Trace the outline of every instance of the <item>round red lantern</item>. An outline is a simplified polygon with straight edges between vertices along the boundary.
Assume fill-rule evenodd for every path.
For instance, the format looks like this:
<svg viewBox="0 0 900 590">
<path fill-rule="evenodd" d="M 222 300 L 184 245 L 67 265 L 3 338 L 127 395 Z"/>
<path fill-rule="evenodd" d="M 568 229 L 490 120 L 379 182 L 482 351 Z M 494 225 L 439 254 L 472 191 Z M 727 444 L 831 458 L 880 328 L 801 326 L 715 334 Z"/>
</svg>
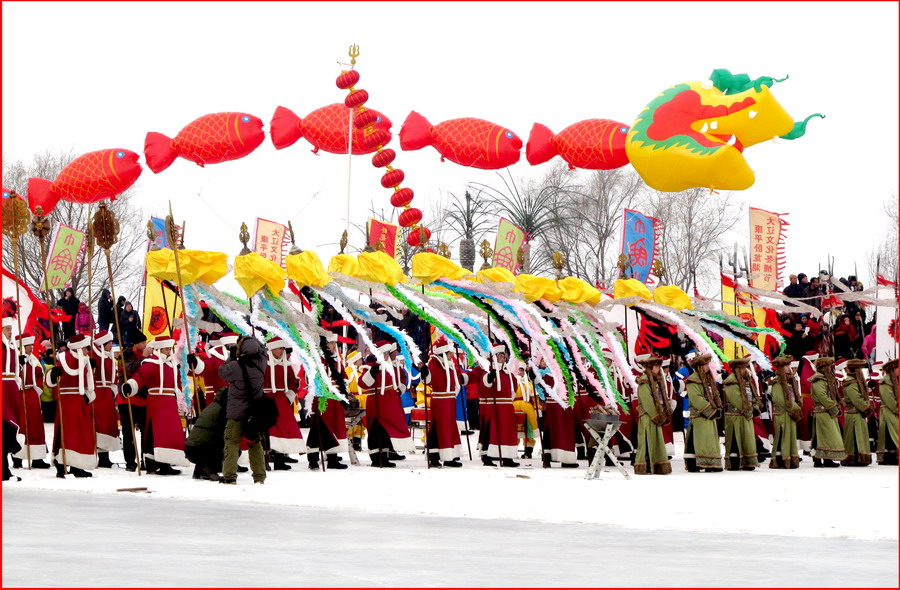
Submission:
<svg viewBox="0 0 900 590">
<path fill-rule="evenodd" d="M 345 105 L 350 108 L 354 108 L 362 105 L 368 100 L 369 96 L 367 91 L 362 89 L 358 89 L 351 92 L 345 99 Z"/>
<path fill-rule="evenodd" d="M 385 149 L 373 155 L 372 160 L 373 166 L 378 167 L 383 167 L 388 165 L 394 160 L 396 156 L 396 152 L 392 149 Z"/>
<path fill-rule="evenodd" d="M 387 172 L 382 176 L 381 183 L 384 188 L 392 188 L 401 184 L 405 176 L 402 170 L 398 169 L 394 169 Z"/>
<path fill-rule="evenodd" d="M 363 128 L 370 124 L 373 124 L 377 122 L 379 118 L 377 112 L 370 110 L 366 110 L 364 111 L 354 113 L 353 124 L 357 129 Z"/>
<path fill-rule="evenodd" d="M 392 206 L 399 208 L 407 207 L 413 199 L 414 193 L 412 189 L 404 187 L 394 193 L 391 198 L 391 202 Z"/>
<path fill-rule="evenodd" d="M 420 227 L 416 227 L 418 228 L 413 228 L 407 238 L 407 243 L 411 246 L 416 247 L 420 245 L 421 241 L 422 233 L 424 233 L 425 237 L 425 243 L 429 240 L 431 236 L 431 232 L 428 228 Z"/>
<path fill-rule="evenodd" d="M 364 135 L 362 142 L 366 149 L 370 149 L 382 146 L 390 141 L 391 137 L 390 132 L 382 128 L 374 129 L 372 133 Z"/>
<path fill-rule="evenodd" d="M 358 82 L 360 78 L 360 74 L 354 70 L 350 70 L 341 73 L 336 80 L 336 84 L 339 89 L 345 90 L 350 88 Z"/>
<path fill-rule="evenodd" d="M 398 224 L 403 227 L 410 227 L 415 225 L 421 221 L 423 216 L 421 210 L 414 208 L 410 208 L 403 211 L 398 218 Z"/>
</svg>

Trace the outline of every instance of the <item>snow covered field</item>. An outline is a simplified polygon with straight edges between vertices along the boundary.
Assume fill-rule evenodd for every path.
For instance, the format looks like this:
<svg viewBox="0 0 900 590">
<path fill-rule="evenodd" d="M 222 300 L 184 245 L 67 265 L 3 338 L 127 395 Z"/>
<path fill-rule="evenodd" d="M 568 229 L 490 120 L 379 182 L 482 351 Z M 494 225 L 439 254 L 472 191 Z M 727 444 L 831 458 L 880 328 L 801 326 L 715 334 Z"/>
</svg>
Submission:
<svg viewBox="0 0 900 590">
<path fill-rule="evenodd" d="M 237 487 L 190 479 L 190 467 L 179 476 L 138 475 L 125 471 L 121 453 L 112 454 L 119 467 L 95 470 L 92 479 L 57 479 L 53 470 L 13 470 L 23 481 L 3 484 L 5 488 L 51 490 L 93 494 L 117 494 L 120 488 L 145 487 L 152 493 L 136 494 L 150 502 L 162 498 L 286 506 L 413 515 L 418 514 L 486 519 L 508 519 L 556 523 L 592 523 L 632 529 L 846 538 L 870 540 L 898 540 L 898 468 L 872 465 L 864 468 L 813 469 L 811 458 L 805 457 L 797 471 L 770 470 L 766 465 L 753 472 L 686 473 L 681 458 L 681 435 L 676 432 L 676 455 L 671 476 L 633 476 L 628 481 L 614 468 L 606 467 L 598 480 L 583 480 L 587 463 L 582 461 L 583 469 L 542 469 L 540 460 L 522 460 L 519 468 L 489 468 L 463 458 L 464 468 L 427 469 L 422 451 L 398 462 L 397 469 L 370 468 L 367 454 L 360 454 L 360 466 L 341 471 L 310 472 L 304 458 L 289 471 L 269 472 L 265 486 L 252 486 L 249 472 L 239 474 Z"/>
</svg>

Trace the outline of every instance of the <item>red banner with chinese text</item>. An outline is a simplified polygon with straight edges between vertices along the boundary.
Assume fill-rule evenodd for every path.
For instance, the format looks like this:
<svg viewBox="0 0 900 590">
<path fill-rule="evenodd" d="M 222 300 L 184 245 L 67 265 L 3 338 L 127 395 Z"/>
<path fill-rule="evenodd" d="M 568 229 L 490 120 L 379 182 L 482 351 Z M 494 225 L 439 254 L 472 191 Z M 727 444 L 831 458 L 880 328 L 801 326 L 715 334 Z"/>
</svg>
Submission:
<svg viewBox="0 0 900 590">
<path fill-rule="evenodd" d="M 368 231 L 369 241 L 369 245 L 377 250 L 382 250 L 394 259 L 396 255 L 397 237 L 399 228 L 397 225 L 370 218 Z"/>
<path fill-rule="evenodd" d="M 778 290 L 778 282 L 785 265 L 784 239 L 788 223 L 782 216 L 786 215 L 751 207 L 749 212 L 751 256 L 750 265 L 750 285 L 755 288 L 773 291 Z"/>
<path fill-rule="evenodd" d="M 289 241 L 287 233 L 288 227 L 282 224 L 257 217 L 256 234 L 254 245 L 254 251 L 284 268 L 285 266 L 284 258 L 286 249 Z"/>
</svg>

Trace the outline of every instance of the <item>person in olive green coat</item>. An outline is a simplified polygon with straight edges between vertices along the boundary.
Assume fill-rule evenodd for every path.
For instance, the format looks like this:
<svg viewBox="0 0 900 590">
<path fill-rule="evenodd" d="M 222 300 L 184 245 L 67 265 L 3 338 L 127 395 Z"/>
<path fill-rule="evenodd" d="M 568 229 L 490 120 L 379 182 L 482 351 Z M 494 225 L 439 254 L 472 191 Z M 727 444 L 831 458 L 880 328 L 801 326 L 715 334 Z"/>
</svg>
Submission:
<svg viewBox="0 0 900 590">
<path fill-rule="evenodd" d="M 840 466 L 838 462 L 845 460 L 846 456 L 838 418 L 841 412 L 841 403 L 838 383 L 834 373 L 834 359 L 830 357 L 820 357 L 815 361 L 816 373 L 810 378 L 811 388 L 811 394 L 814 404 L 813 410 L 814 424 L 812 443 L 812 452 L 814 467 L 819 468 L 831 468 Z"/>
<path fill-rule="evenodd" d="M 665 386 L 661 371 L 663 359 L 647 355 L 647 357 L 636 359 L 644 368 L 644 374 L 638 381 L 638 427 L 637 448 L 634 461 L 634 474 L 670 474 L 672 470 L 666 451 L 662 430 L 662 426 L 671 420 L 671 412 L 665 392 Z"/>
<path fill-rule="evenodd" d="M 716 419 L 721 415 L 722 401 L 713 377 L 710 365 L 711 355 L 707 354 L 695 357 L 688 364 L 695 370 L 686 380 L 686 387 L 690 405 L 690 422 L 685 437 L 685 445 L 684 456 L 686 468 L 689 472 L 697 472 L 703 469 L 709 472 L 719 472 L 723 470 L 717 423 Z"/>
<path fill-rule="evenodd" d="M 754 411 L 760 410 L 762 403 L 756 384 L 749 372 L 750 358 L 732 360 L 729 364 L 732 372 L 724 382 L 724 390 L 726 398 L 725 415 L 725 468 L 730 471 L 739 470 L 751 471 L 759 466 L 753 422 Z"/>
<path fill-rule="evenodd" d="M 881 465 L 898 465 L 898 401 L 897 397 L 898 375 L 898 359 L 886 362 L 882 368 L 883 374 L 879 384 L 879 394 L 881 403 L 877 447 L 877 463 Z"/>
<path fill-rule="evenodd" d="M 798 450 L 797 433 L 797 422 L 802 418 L 802 411 L 798 401 L 801 395 L 790 366 L 794 358 L 787 355 L 778 357 L 771 362 L 776 371 L 776 375 L 770 382 L 772 387 L 771 391 L 774 414 L 774 435 L 772 455 L 769 467 L 777 469 L 797 469 L 800 461 Z"/>
<path fill-rule="evenodd" d="M 874 413 L 874 407 L 870 401 L 862 369 L 867 367 L 867 361 L 859 359 L 852 359 L 847 362 L 847 376 L 843 382 L 843 388 L 846 404 L 843 441 L 847 456 L 841 463 L 845 466 L 867 466 L 871 464 L 871 450 L 868 431 L 867 418 Z"/>
</svg>

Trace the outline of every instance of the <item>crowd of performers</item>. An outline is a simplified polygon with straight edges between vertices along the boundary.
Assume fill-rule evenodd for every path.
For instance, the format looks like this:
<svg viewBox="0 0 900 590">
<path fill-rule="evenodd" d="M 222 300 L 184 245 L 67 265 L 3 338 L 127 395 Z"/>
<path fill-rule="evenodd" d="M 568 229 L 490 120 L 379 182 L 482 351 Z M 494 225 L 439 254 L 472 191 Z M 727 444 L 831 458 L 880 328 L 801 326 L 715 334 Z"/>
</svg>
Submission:
<svg viewBox="0 0 900 590">
<path fill-rule="evenodd" d="M 403 399 L 411 396 L 425 412 L 424 444 L 430 467 L 462 467 L 467 456 L 462 437 L 477 433 L 476 452 L 485 466 L 515 467 L 539 445 L 544 466 L 579 467 L 579 461 L 592 460 L 597 445 L 584 425 L 595 414 L 617 414 L 623 424 L 610 444 L 615 456 L 632 462 L 635 474 L 670 474 L 675 431 L 684 431 L 684 463 L 687 471 L 753 470 L 768 458 L 770 468 L 795 469 L 806 454 L 817 467 L 870 466 L 874 447 L 879 465 L 897 465 L 897 360 L 869 368 L 865 360 L 827 358 L 811 353 L 799 359 L 779 355 L 766 371 L 750 356 L 727 362 L 719 373 L 708 354 L 687 353 L 663 358 L 648 354 L 632 356 L 628 378 L 611 362 L 618 390 L 624 393 L 627 404 L 606 405 L 587 379 L 578 379 L 576 392 L 569 405 L 548 394 L 555 380 L 543 361 L 532 365 L 512 357 L 505 343 L 492 343 L 489 366 L 468 367 L 456 345 L 438 333 L 410 375 L 394 341 L 374 335 L 374 350 L 322 336 L 319 351 L 322 362 L 345 400 L 308 396 L 307 376 L 291 362 L 291 344 L 275 335 L 259 338 L 227 332 L 214 333 L 180 366 L 174 353 L 175 339 L 163 335 L 147 343 L 140 335 L 120 352 L 110 331 L 73 335 L 60 345 L 56 355 L 35 356 L 33 336 L 13 336 L 14 319 L 3 318 L 3 424 L 4 480 L 19 478 L 10 471 L 9 454 L 14 468 L 55 468 L 58 476 L 90 477 L 93 469 L 114 467 L 108 454 L 122 449 L 127 470 L 178 476 L 180 467 L 194 465 L 193 478 L 235 483 L 238 446 L 249 455 L 255 483 L 265 482 L 265 469 L 288 470 L 305 453 L 310 469 L 346 469 L 342 456 L 351 448 L 361 451 L 364 437 L 372 467 L 391 468 L 415 448 Z M 262 433 L 231 429 L 231 423 L 245 423 L 263 398 L 273 401 L 278 414 Z M 56 402 L 53 441 L 46 441 L 40 397 L 48 389 Z M 182 386 L 185 373 L 195 387 L 192 407 L 183 404 Z M 377 362 L 375 352 L 390 363 Z M 350 415 L 364 417 L 357 425 Z M 309 427 L 304 440 L 301 423 Z"/>
</svg>

